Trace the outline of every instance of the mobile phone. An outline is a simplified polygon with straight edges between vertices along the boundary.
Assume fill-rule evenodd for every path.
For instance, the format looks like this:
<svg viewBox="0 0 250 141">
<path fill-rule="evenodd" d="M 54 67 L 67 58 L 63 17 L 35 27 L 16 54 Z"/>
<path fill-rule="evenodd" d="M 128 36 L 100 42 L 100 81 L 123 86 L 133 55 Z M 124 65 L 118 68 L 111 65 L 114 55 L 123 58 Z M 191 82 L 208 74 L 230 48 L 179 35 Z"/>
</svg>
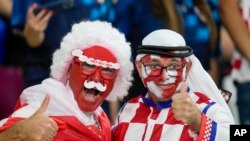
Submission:
<svg viewBox="0 0 250 141">
<path fill-rule="evenodd" d="M 34 14 L 36 15 L 43 9 L 53 10 L 55 14 L 68 10 L 73 8 L 75 4 L 74 0 L 55 0 L 57 1 L 53 1 L 45 4 L 40 5 L 36 8 L 34 10 Z"/>
</svg>

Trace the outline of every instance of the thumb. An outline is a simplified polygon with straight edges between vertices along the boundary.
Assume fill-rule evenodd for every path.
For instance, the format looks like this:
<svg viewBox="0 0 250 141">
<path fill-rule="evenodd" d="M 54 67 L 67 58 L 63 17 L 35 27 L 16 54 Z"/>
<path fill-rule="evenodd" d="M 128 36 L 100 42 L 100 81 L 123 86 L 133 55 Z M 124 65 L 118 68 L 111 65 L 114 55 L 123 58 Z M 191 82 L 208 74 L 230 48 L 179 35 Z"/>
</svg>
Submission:
<svg viewBox="0 0 250 141">
<path fill-rule="evenodd" d="M 182 93 L 186 93 L 187 91 L 187 87 L 188 87 L 186 82 L 183 82 L 181 86 L 180 91 Z"/>
<path fill-rule="evenodd" d="M 46 110 L 48 106 L 50 100 L 50 96 L 46 94 L 46 95 L 38 110 L 37 110 L 35 114 L 44 113 Z"/>
</svg>

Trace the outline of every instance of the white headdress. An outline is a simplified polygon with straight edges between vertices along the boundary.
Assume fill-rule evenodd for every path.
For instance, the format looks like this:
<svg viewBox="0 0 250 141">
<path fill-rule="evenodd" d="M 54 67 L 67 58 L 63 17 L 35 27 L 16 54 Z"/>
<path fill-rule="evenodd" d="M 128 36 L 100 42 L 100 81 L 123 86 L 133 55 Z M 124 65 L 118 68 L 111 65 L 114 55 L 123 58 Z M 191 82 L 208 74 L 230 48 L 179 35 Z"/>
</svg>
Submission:
<svg viewBox="0 0 250 141">
<path fill-rule="evenodd" d="M 203 93 L 211 99 L 216 102 L 227 110 L 233 121 L 233 118 L 230 111 L 230 110 L 227 105 L 227 104 L 221 94 L 220 91 L 209 74 L 205 71 L 200 62 L 196 57 L 195 55 L 192 55 L 188 57 L 185 57 L 186 60 L 191 60 L 192 62 L 192 66 L 189 72 L 187 79 L 187 83 L 189 88 L 193 91 L 195 91 Z M 169 47 L 177 47 L 186 46 L 186 43 L 183 37 L 179 34 L 173 31 L 165 29 L 160 29 L 162 30 L 157 30 L 151 33 L 143 39 L 142 44 L 143 45 L 159 46 L 164 47 L 164 46 Z M 140 59 L 142 56 L 138 55 L 139 58 L 136 59 Z"/>
<path fill-rule="evenodd" d="M 77 24 L 74 24 L 71 31 L 62 40 L 60 48 L 56 50 L 53 56 L 53 62 L 51 68 L 51 76 L 55 79 L 60 81 L 65 84 L 67 81 L 68 70 L 69 66 L 72 62 L 73 57 L 72 51 L 79 49 L 81 50 L 97 45 L 101 46 L 109 50 L 117 59 L 119 66 L 120 64 L 120 69 L 117 76 L 113 89 L 109 95 L 106 99 L 111 100 L 121 99 L 127 94 L 128 90 L 131 85 L 133 65 L 131 61 L 130 62 L 131 56 L 131 51 L 130 44 L 126 40 L 124 34 L 120 33 L 117 29 L 113 28 L 110 23 L 98 21 L 84 21 Z"/>
</svg>

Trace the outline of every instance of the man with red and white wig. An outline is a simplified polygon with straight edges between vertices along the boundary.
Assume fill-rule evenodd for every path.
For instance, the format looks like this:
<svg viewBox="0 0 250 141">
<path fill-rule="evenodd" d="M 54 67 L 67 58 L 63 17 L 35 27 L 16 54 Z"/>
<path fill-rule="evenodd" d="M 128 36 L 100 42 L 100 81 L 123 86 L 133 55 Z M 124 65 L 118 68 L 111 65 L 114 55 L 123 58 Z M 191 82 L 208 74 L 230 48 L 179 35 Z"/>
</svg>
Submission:
<svg viewBox="0 0 250 141">
<path fill-rule="evenodd" d="M 73 25 L 72 30 L 62 39 L 61 46 L 53 55 L 53 63 L 51 67 L 51 78 L 45 79 L 41 84 L 30 87 L 24 90 L 20 97 L 19 102 L 15 111 L 9 118 L 2 120 L 0 130 L 3 132 L 9 129 L 15 130 L 4 136 L 6 140 L 53 140 L 58 141 L 67 140 L 78 141 L 82 140 L 91 141 L 111 141 L 111 125 L 108 118 L 100 106 L 104 100 L 113 100 L 122 99 L 126 94 L 131 84 L 133 65 L 130 60 L 131 56 L 130 44 L 126 41 L 125 36 L 116 29 L 112 27 L 110 23 L 98 21 L 84 21 Z M 21 132 L 15 132 L 18 128 L 14 127 L 23 122 Z M 40 118 L 44 120 L 37 121 Z M 33 121 L 31 125 L 29 121 Z"/>
<path fill-rule="evenodd" d="M 234 123 L 234 120 L 226 103 L 221 95 L 219 90 L 211 78 L 201 65 L 199 61 L 192 53 L 192 49 L 186 45 L 185 41 L 182 36 L 177 33 L 170 30 L 162 29 L 151 33 L 143 39 L 142 44 L 138 49 L 135 64 L 141 78 L 145 87 L 145 91 L 142 92 L 140 96 L 130 99 L 123 107 L 120 111 L 115 124 L 112 130 L 113 140 L 118 141 L 122 140 L 129 141 L 149 141 L 153 140 L 157 141 L 161 140 L 178 141 L 190 141 L 195 140 L 199 141 L 214 140 L 220 141 L 229 140 L 229 125 Z"/>
</svg>

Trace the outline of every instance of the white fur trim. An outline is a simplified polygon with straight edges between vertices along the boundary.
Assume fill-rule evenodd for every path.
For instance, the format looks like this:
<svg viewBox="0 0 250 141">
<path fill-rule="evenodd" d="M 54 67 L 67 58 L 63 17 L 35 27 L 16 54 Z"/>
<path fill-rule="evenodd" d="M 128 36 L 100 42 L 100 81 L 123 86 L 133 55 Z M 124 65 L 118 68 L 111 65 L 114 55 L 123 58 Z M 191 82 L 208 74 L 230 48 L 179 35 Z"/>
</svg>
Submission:
<svg viewBox="0 0 250 141">
<path fill-rule="evenodd" d="M 131 51 L 130 44 L 126 40 L 124 34 L 120 33 L 117 29 L 113 28 L 110 23 L 98 21 L 84 21 L 77 24 L 74 24 L 71 31 L 64 37 L 61 43 L 61 47 L 54 52 L 53 57 L 53 62 L 51 68 L 51 76 L 55 79 L 60 81 L 66 84 L 67 80 L 67 74 L 69 66 L 71 63 L 73 58 L 72 51 L 76 49 L 82 50 L 88 48 L 92 46 L 99 45 L 106 48 L 112 52 L 117 59 L 120 66 L 120 69 L 117 75 L 116 81 L 113 89 L 109 95 L 106 99 L 111 100 L 121 99 L 127 94 L 128 90 L 131 85 L 132 77 L 133 63 L 130 61 L 131 57 Z"/>
</svg>

